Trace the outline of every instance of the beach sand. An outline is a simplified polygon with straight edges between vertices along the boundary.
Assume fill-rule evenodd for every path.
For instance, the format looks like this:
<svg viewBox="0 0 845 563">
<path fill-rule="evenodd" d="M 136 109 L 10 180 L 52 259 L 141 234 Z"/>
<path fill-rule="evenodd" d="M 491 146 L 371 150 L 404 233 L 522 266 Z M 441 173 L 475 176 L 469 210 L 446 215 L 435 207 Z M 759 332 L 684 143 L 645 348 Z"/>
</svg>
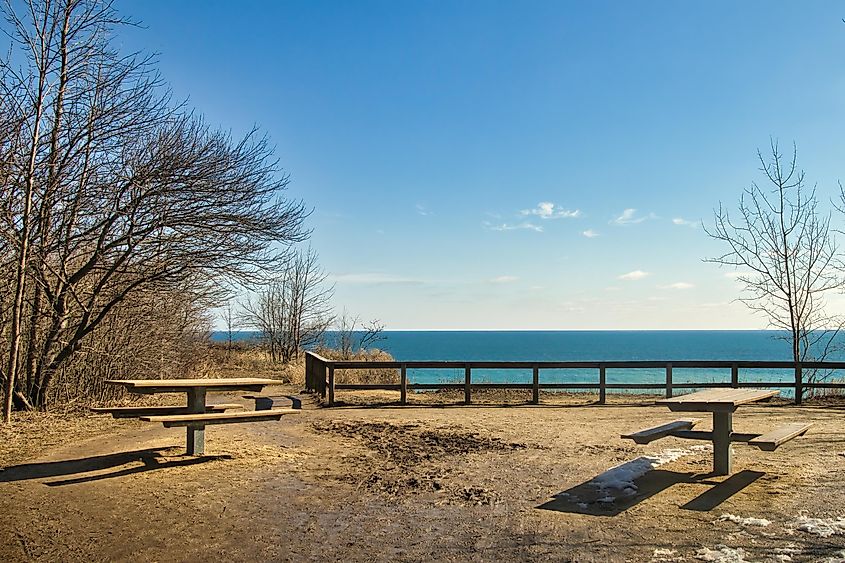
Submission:
<svg viewBox="0 0 845 563">
<path fill-rule="evenodd" d="M 697 442 L 668 438 L 641 447 L 619 437 L 622 433 L 678 418 L 646 397 L 613 395 L 607 406 L 593 405 L 590 396 L 543 394 L 541 406 L 526 405 L 527 393 L 478 392 L 471 406 L 457 405 L 460 395 L 443 393 L 411 394 L 412 406 L 396 406 L 397 394 L 385 392 L 338 393 L 341 406 L 327 410 L 304 400 L 303 413 L 276 422 L 208 427 L 205 458 L 184 457 L 184 430 L 105 416 L 22 415 L 15 427 L 0 432 L 0 560 L 75 561 L 432 561 L 696 561 L 821 561 L 845 557 L 845 497 L 842 480 L 845 465 L 844 402 L 830 401 L 798 407 L 781 402 L 740 408 L 734 419 L 735 431 L 761 432 L 786 421 L 814 421 L 811 432 L 770 453 L 736 444 L 732 477 L 709 477 L 711 454 Z M 237 395 L 216 395 L 216 401 L 241 401 Z"/>
</svg>

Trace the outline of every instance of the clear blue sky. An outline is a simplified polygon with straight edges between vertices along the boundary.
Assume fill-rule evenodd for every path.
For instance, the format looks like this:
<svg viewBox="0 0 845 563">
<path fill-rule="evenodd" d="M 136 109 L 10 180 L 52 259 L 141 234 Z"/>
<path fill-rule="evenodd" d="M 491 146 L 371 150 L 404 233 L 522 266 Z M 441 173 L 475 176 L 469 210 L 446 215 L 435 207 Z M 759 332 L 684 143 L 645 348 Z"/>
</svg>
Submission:
<svg viewBox="0 0 845 563">
<path fill-rule="evenodd" d="M 126 48 L 158 52 L 163 77 L 211 122 L 240 134 L 255 123 L 270 136 L 291 179 L 289 194 L 314 207 L 312 244 L 336 283 L 335 304 L 367 318 L 378 317 L 391 329 L 533 329 L 762 328 L 766 325 L 731 300 L 738 295 L 737 283 L 702 258 L 720 252 L 696 224 L 709 220 L 719 200 L 734 206 L 742 189 L 758 176 L 755 151 L 775 135 L 787 146 L 794 140 L 807 175 L 826 195 L 845 177 L 845 4 L 830 2 L 545 2 L 179 2 L 118 0 L 118 9 L 143 21 L 147 29 L 120 30 L 118 40 Z"/>
</svg>

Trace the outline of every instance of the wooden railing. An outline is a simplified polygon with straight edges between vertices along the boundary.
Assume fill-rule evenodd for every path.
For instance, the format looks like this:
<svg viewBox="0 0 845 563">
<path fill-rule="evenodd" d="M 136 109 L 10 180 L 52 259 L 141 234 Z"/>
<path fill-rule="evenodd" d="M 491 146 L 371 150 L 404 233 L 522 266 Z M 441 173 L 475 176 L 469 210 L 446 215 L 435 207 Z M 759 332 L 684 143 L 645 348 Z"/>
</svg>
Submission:
<svg viewBox="0 0 845 563">
<path fill-rule="evenodd" d="M 587 361 L 541 362 L 507 361 L 349 361 L 326 359 L 312 352 L 306 352 L 306 391 L 320 393 L 330 407 L 335 404 L 335 390 L 399 390 L 401 404 L 407 404 L 407 390 L 445 389 L 463 389 L 465 403 L 470 404 L 472 389 L 532 389 L 532 403 L 539 404 L 539 389 L 556 389 L 598 390 L 600 405 L 605 403 L 608 390 L 621 389 L 662 391 L 666 397 L 672 397 L 674 389 L 709 388 L 733 388 L 786 387 L 794 389 L 795 403 L 800 403 L 806 389 L 845 389 L 845 383 L 805 381 L 804 374 L 806 370 L 845 370 L 845 362 L 812 362 L 798 363 L 782 361 L 608 361 L 601 362 Z M 336 384 L 335 371 L 345 369 L 399 369 L 400 384 Z M 665 369 L 665 383 L 607 383 L 607 369 L 652 369 Z M 472 382 L 472 369 L 509 369 L 532 370 L 532 383 L 506 383 Z M 408 383 L 407 369 L 464 369 L 464 381 L 460 383 Z M 544 383 L 539 380 L 542 369 L 596 369 L 598 375 L 596 382 Z M 675 369 L 729 369 L 731 374 L 730 382 L 673 382 L 673 371 Z M 740 381 L 740 370 L 788 369 L 794 372 L 794 381 Z"/>
</svg>

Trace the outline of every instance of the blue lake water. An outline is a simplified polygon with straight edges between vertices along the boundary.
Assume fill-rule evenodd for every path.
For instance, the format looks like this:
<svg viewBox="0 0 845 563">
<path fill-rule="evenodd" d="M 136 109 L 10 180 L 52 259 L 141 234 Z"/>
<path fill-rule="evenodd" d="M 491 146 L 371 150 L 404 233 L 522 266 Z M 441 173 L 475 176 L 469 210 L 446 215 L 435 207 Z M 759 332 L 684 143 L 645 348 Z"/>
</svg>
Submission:
<svg viewBox="0 0 845 563">
<path fill-rule="evenodd" d="M 735 360 L 790 361 L 790 345 L 773 331 L 385 331 L 383 339 L 375 346 L 388 352 L 398 361 L 432 360 L 481 361 L 621 361 L 643 360 L 666 361 L 691 360 Z M 607 369 L 607 383 L 660 383 L 665 381 L 665 369 Z M 540 372 L 541 383 L 597 383 L 597 369 L 545 369 Z M 688 369 L 674 368 L 672 381 L 679 383 L 730 381 L 730 369 Z M 479 370 L 472 371 L 473 382 L 491 382 L 530 383 L 532 375 L 530 370 Z M 409 381 L 420 383 L 439 383 L 463 381 L 463 370 L 408 370 Z M 792 381 L 793 370 L 756 370 L 740 370 L 740 381 Z M 235 335 L 238 340 L 254 337 L 255 333 L 241 332 Z M 225 341 L 226 333 L 216 332 L 211 337 L 217 341 Z M 845 360 L 845 353 L 829 355 L 828 360 Z M 329 334 L 326 340 L 330 346 L 335 335 Z"/>
</svg>

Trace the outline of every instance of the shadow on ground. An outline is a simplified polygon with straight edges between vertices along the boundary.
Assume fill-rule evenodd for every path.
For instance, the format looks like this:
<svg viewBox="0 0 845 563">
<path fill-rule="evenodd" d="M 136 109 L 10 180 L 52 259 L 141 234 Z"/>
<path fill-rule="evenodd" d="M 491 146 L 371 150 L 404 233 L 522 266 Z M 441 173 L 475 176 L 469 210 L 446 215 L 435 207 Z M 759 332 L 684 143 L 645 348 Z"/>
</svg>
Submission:
<svg viewBox="0 0 845 563">
<path fill-rule="evenodd" d="M 737 473 L 725 479 L 717 480 L 713 474 L 687 473 L 654 469 L 634 480 L 635 488 L 624 487 L 620 488 L 609 486 L 612 476 L 611 472 L 618 471 L 618 467 L 598 475 L 590 480 L 555 495 L 553 499 L 535 508 L 567 513 L 601 516 L 615 516 L 673 486 L 679 483 L 702 485 L 710 487 L 698 496 L 680 507 L 687 510 L 702 511 L 711 511 L 764 475 L 765 473 L 747 470 Z M 644 458 L 638 458 L 624 465 L 635 465 Z"/>
<path fill-rule="evenodd" d="M 47 486 L 57 486 L 88 482 L 162 469 L 194 465 L 220 459 L 232 459 L 229 455 L 190 457 L 171 453 L 182 448 L 168 447 L 144 449 L 69 460 L 23 464 L 9 467 L 0 472 L 0 483 L 28 480 L 51 479 L 55 477 L 74 476 L 74 478 L 45 481 Z M 116 471 L 103 472 L 110 469 L 116 469 Z"/>
</svg>

